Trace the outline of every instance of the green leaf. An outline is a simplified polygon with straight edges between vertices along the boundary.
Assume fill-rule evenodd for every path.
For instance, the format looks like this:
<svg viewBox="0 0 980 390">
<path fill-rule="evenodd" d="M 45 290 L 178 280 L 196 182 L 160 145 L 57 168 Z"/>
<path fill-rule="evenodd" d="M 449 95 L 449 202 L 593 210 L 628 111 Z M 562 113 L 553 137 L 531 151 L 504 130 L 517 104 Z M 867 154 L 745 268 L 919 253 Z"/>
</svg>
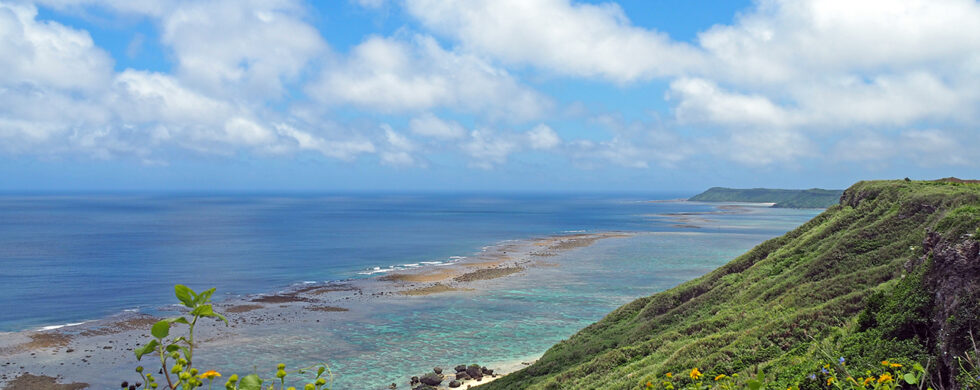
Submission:
<svg viewBox="0 0 980 390">
<path fill-rule="evenodd" d="M 143 355 L 156 351 L 156 348 L 161 344 L 156 340 L 151 340 L 150 342 L 140 347 L 134 348 L 134 353 L 139 361 Z"/>
<path fill-rule="evenodd" d="M 227 319 L 223 315 L 216 313 L 214 313 L 213 316 L 223 321 L 226 325 L 226 327 L 229 323 Z"/>
<path fill-rule="evenodd" d="M 240 379 L 238 390 L 261 390 L 262 379 L 256 374 L 251 374 Z"/>
<path fill-rule="evenodd" d="M 926 371 L 925 370 L 922 365 L 916 362 L 915 364 L 914 362 L 913 368 L 917 371 L 922 372 Z"/>
<path fill-rule="evenodd" d="M 212 316 L 215 314 L 211 305 L 212 304 L 206 304 L 195 307 L 190 314 L 195 316 L 199 316 L 208 317 Z"/>
<path fill-rule="evenodd" d="M 746 382 L 746 386 L 751 390 L 759 390 L 762 386 L 763 382 L 760 381 L 755 379 L 751 379 Z"/>
<path fill-rule="evenodd" d="M 173 318 L 168 318 L 164 320 L 168 322 L 171 323 L 180 323 L 189 325 L 189 322 L 183 317 L 171 317 Z"/>
<path fill-rule="evenodd" d="M 197 294 L 194 293 L 191 289 L 186 286 L 178 284 L 179 285 L 175 285 L 175 294 L 178 299 L 187 307 L 192 308 L 194 307 L 194 298 Z"/>
<path fill-rule="evenodd" d="M 325 371 L 325 367 L 321 366 L 318 370 L 317 373 L 316 378 L 319 379 Z"/>
<path fill-rule="evenodd" d="M 211 297 L 214 293 L 216 289 L 212 288 L 203 292 L 197 296 L 194 302 L 197 306 L 198 305 L 209 302 L 209 301 Z"/>
<path fill-rule="evenodd" d="M 913 385 L 918 383 L 916 382 L 918 382 L 915 376 L 911 373 L 906 373 L 903 377 L 906 383 Z"/>
<path fill-rule="evenodd" d="M 166 320 L 161 320 L 156 323 L 152 326 L 151 333 L 155 338 L 159 339 L 163 339 L 169 335 L 170 323 Z"/>
</svg>

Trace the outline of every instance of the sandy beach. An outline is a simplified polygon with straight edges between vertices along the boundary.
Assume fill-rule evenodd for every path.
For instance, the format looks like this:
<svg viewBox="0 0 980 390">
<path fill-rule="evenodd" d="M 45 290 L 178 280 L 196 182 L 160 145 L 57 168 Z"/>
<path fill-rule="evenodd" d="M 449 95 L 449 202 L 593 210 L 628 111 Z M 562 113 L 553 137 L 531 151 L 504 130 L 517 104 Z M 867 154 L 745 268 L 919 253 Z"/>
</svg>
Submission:
<svg viewBox="0 0 980 390">
<path fill-rule="evenodd" d="M 256 328 L 276 326 L 287 321 L 291 324 L 327 322 L 345 316 L 355 316 L 382 304 L 397 304 L 403 300 L 443 293 L 447 299 L 465 299 L 465 294 L 477 293 L 487 288 L 485 282 L 524 273 L 530 268 L 561 266 L 554 259 L 564 252 L 589 246 L 602 239 L 631 237 L 630 233 L 604 232 L 598 233 L 557 235 L 495 245 L 455 263 L 402 270 L 362 279 L 300 285 L 272 293 L 242 297 L 219 302 L 215 308 L 226 315 L 230 325 L 226 327 L 216 322 L 207 322 L 198 327 L 198 338 L 205 341 L 204 350 L 209 345 L 236 345 L 250 342 L 243 335 Z M 106 373 L 119 373 L 138 365 L 131 351 L 147 339 L 150 327 L 159 317 L 138 313 L 124 313 L 119 315 L 55 329 L 6 333 L 0 334 L 0 388 L 11 390 L 83 389 L 90 383 L 119 383 L 115 378 L 105 378 Z M 523 361 L 508 362 L 474 362 L 489 365 L 497 376 L 520 369 Z M 409 388 L 407 378 L 391 378 L 401 388 Z M 172 315 L 180 315 L 179 307 L 160 307 L 161 312 L 173 311 Z M 495 379 L 487 375 L 481 382 L 467 381 L 462 388 Z M 443 361 L 433 361 L 434 365 L 452 363 L 453 356 L 445 356 Z"/>
</svg>

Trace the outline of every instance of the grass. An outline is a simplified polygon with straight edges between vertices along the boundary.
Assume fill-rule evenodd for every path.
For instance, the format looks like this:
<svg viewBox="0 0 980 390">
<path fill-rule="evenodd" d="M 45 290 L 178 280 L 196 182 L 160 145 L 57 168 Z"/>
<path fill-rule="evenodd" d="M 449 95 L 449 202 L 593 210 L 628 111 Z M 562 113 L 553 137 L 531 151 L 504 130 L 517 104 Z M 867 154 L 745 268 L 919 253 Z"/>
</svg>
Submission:
<svg viewBox="0 0 980 390">
<path fill-rule="evenodd" d="M 806 377 L 830 355 L 846 356 L 853 370 L 875 369 L 883 359 L 924 363 L 935 360 L 936 339 L 932 332 L 933 301 L 929 284 L 923 280 L 932 272 L 932 261 L 923 261 L 922 245 L 928 231 L 935 231 L 951 242 L 976 239 L 965 235 L 980 229 L 980 184 L 912 181 L 875 181 L 858 183 L 845 191 L 839 203 L 786 235 L 766 241 L 713 272 L 669 290 L 625 304 L 597 322 L 550 348 L 535 364 L 482 387 L 488 389 L 643 389 L 648 382 L 656 383 L 665 374 L 700 367 L 706 376 L 737 373 L 752 378 L 757 370 L 765 371 L 770 388 L 807 387 Z M 979 334 L 976 323 L 969 322 L 963 329 Z"/>
<path fill-rule="evenodd" d="M 827 208 L 837 203 L 843 191 L 839 190 L 810 189 L 804 190 L 764 189 L 766 188 L 738 189 L 714 187 L 689 199 L 693 201 L 748 202 L 776 203 L 773 207 L 782 208 Z"/>
</svg>

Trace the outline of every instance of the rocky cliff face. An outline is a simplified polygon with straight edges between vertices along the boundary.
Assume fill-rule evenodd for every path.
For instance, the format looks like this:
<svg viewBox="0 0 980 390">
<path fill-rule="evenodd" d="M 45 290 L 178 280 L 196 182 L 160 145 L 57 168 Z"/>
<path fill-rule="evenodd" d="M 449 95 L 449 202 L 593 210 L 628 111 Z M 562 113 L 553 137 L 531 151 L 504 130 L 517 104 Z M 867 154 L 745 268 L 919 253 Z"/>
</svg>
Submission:
<svg viewBox="0 0 980 390">
<path fill-rule="evenodd" d="M 967 235 L 950 239 L 931 231 L 923 242 L 923 254 L 919 261 L 929 266 L 923 278 L 923 287 L 929 291 L 934 306 L 929 329 L 929 338 L 933 341 L 938 365 L 936 373 L 942 383 L 947 386 L 956 387 L 954 379 L 959 373 L 959 364 L 955 359 L 964 357 L 968 351 L 978 353 L 975 338 L 980 337 L 980 242 Z"/>
</svg>

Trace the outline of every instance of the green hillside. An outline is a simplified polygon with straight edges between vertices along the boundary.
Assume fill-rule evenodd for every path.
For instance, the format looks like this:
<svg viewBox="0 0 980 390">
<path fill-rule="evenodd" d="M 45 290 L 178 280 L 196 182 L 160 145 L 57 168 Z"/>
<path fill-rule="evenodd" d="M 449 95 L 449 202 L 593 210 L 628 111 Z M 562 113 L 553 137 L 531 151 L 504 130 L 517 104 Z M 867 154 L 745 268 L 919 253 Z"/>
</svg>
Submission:
<svg viewBox="0 0 980 390">
<path fill-rule="evenodd" d="M 738 189 L 719 187 L 713 187 L 702 193 L 690 198 L 691 201 L 715 202 L 741 202 L 776 203 L 773 207 L 782 208 L 826 208 L 837 204 L 843 191 L 839 190 L 810 189 L 806 190 L 768 189 L 763 188 L 743 189 Z"/>
<path fill-rule="evenodd" d="M 807 377 L 829 360 L 846 357 L 848 369 L 859 373 L 878 367 L 883 359 L 927 365 L 933 388 L 960 388 L 967 381 L 954 357 L 974 350 L 968 333 L 980 334 L 980 184 L 937 182 L 875 181 L 853 184 L 837 204 L 795 230 L 761 244 L 713 272 L 669 290 L 631 302 L 549 349 L 536 363 L 479 389 L 638 389 L 669 372 L 682 372 L 698 366 L 709 379 L 720 373 L 742 373 L 742 379 L 761 369 L 771 389 L 828 387 Z"/>
</svg>

